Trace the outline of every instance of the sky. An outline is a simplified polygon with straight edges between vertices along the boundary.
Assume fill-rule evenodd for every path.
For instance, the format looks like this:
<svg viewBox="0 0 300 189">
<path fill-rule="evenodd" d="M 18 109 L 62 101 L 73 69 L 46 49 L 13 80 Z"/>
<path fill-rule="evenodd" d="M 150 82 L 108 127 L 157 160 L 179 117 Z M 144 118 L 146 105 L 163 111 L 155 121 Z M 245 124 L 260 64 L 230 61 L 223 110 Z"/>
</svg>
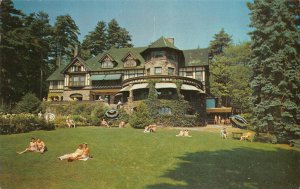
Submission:
<svg viewBox="0 0 300 189">
<path fill-rule="evenodd" d="M 82 41 L 85 35 L 94 30 L 98 21 L 103 21 L 107 23 L 112 19 L 116 19 L 120 26 L 127 29 L 132 38 L 132 42 L 135 47 L 147 46 L 148 45 L 162 36 L 167 37 L 171 37 L 175 39 L 175 46 L 181 49 L 205 48 L 209 46 L 209 42 L 212 40 L 214 35 L 224 28 L 226 32 L 232 36 L 234 43 L 237 43 L 251 40 L 247 33 L 251 30 L 249 27 L 250 22 L 249 15 L 250 12 L 246 4 L 248 0 L 13 0 L 15 7 L 27 14 L 34 12 L 44 11 L 49 14 L 51 24 L 53 25 L 57 16 L 62 15 L 69 14 L 75 21 L 80 30 L 79 40 Z"/>
</svg>

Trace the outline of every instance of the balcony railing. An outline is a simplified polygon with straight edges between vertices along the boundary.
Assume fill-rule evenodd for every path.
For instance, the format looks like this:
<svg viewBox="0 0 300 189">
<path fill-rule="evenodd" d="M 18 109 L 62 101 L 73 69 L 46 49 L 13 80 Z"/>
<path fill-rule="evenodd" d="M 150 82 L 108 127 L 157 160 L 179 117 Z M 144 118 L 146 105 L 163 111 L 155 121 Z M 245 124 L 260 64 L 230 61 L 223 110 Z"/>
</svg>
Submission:
<svg viewBox="0 0 300 189">
<path fill-rule="evenodd" d="M 192 78 L 189 78 L 180 76 L 162 75 L 150 75 L 148 76 L 143 76 L 131 78 L 127 79 L 122 82 L 122 86 L 123 88 L 131 84 L 145 83 L 150 81 L 151 80 L 157 80 L 161 82 L 173 82 L 180 81 L 184 83 L 182 84 L 187 84 L 195 86 L 205 91 L 205 89 L 201 81 L 196 80 Z"/>
</svg>

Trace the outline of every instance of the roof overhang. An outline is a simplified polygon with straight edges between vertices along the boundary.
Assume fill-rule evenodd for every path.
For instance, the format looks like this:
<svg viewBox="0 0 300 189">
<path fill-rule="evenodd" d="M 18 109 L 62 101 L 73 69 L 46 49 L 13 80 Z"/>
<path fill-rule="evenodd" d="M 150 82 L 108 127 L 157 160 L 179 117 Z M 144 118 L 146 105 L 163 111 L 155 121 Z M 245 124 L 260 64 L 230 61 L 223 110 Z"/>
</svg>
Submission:
<svg viewBox="0 0 300 189">
<path fill-rule="evenodd" d="M 201 93 L 206 93 L 204 91 L 192 85 L 182 84 L 181 89 L 181 90 L 196 91 L 197 91 Z"/>
<path fill-rule="evenodd" d="M 134 84 L 131 89 L 131 90 L 142 89 L 147 88 L 148 87 L 148 83 L 143 83 L 139 84 Z"/>
</svg>

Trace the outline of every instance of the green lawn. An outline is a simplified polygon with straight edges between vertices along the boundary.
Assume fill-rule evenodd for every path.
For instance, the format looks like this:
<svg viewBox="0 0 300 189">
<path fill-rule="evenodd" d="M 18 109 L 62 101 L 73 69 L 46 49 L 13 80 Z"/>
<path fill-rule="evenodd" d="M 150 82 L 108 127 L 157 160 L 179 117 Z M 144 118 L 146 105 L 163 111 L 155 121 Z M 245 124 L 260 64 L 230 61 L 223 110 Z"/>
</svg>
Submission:
<svg viewBox="0 0 300 189">
<path fill-rule="evenodd" d="M 66 129 L 58 129 L 54 131 L 39 131 L 23 134 L 0 136 L 0 189 L 53 188 L 76 188 L 83 189 L 87 188 L 108 189 L 114 188 L 123 189 L 139 189 L 144 188 L 148 189 L 169 188 L 191 189 L 212 188 L 260 188 L 264 189 L 275 188 L 288 188 L 295 189 L 300 187 L 300 150 L 294 149 L 284 145 L 276 145 L 260 143 L 253 143 L 234 140 L 221 140 L 218 133 L 199 131 L 191 131 L 192 138 L 185 138 L 175 137 L 179 130 L 163 129 L 153 134 L 144 134 L 142 130 L 110 128 L 103 128 L 90 127 L 86 128 Z M 80 161 L 71 162 L 57 160 L 57 156 L 72 152 L 76 149 L 77 143 L 87 142 L 95 159 L 84 162 Z M 30 153 L 19 155 L 15 153 L 26 147 L 30 137 L 40 137 L 46 142 L 49 151 L 44 154 Z"/>
</svg>

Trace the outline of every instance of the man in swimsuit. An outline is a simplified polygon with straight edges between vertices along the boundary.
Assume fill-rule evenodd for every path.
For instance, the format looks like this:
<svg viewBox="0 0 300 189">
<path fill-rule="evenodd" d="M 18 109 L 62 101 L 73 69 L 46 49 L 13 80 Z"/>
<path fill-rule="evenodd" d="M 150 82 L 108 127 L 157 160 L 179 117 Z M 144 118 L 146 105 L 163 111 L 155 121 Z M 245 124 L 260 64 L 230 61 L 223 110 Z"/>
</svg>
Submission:
<svg viewBox="0 0 300 189">
<path fill-rule="evenodd" d="M 41 153 L 44 153 L 46 150 L 47 149 L 44 142 L 40 139 L 37 139 L 36 143 L 37 147 L 37 151 Z"/>
</svg>

